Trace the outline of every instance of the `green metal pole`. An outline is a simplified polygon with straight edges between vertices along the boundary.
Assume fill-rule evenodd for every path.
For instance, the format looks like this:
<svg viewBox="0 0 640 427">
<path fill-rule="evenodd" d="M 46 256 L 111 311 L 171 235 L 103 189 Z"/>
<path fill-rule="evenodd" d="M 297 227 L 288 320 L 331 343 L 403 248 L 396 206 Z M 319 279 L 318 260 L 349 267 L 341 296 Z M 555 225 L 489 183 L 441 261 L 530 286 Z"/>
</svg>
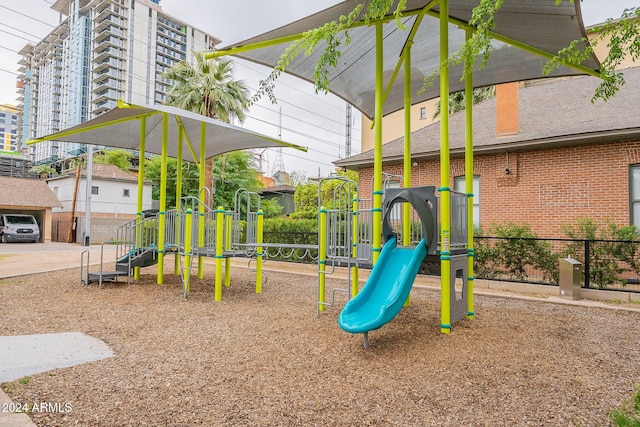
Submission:
<svg viewBox="0 0 640 427">
<path fill-rule="evenodd" d="M 439 189 L 440 193 L 440 249 L 441 271 L 441 320 L 440 329 L 442 333 L 449 333 L 451 328 L 450 320 L 451 316 L 450 310 L 451 304 L 450 280 L 451 276 L 450 266 L 451 262 L 450 243 L 450 198 L 449 127 L 449 72 L 447 63 L 448 57 L 448 0 L 440 0 L 440 7 L 440 74 L 440 101 L 441 105 L 440 162 L 441 185 Z"/>
<path fill-rule="evenodd" d="M 465 189 L 467 194 L 468 236 L 468 266 L 467 289 L 467 319 L 473 319 L 474 315 L 474 299 L 473 294 L 474 286 L 474 230 L 473 207 L 474 196 L 473 191 L 474 169 L 473 136 L 473 71 L 465 73 L 465 135 L 466 139 L 465 144 Z M 472 31 L 467 30 L 466 35 L 467 41 L 472 35 Z"/>
<path fill-rule="evenodd" d="M 166 192 L 167 190 L 167 167 L 168 145 L 168 114 L 163 112 L 162 129 L 162 140 L 161 163 L 160 197 L 160 206 L 158 214 L 158 275 L 157 280 L 158 284 L 163 284 L 164 249 L 165 231 Z"/>
<path fill-rule="evenodd" d="M 224 250 L 231 250 L 232 232 L 232 212 L 225 212 L 225 218 L 224 241 Z M 229 257 L 225 257 L 225 279 L 224 283 L 225 287 L 230 287 L 230 278 L 231 264 L 230 266 L 231 258 Z"/>
<path fill-rule="evenodd" d="M 181 207 L 182 181 L 182 167 L 183 145 L 183 129 L 182 124 L 178 124 L 177 158 L 176 177 L 175 203 L 176 201 L 175 235 L 175 239 L 174 241 L 176 245 L 180 245 L 181 227 L 180 221 L 182 216 L 179 213 Z M 180 256 L 177 252 L 174 257 L 174 271 L 176 275 L 179 274 L 180 268 Z"/>
<path fill-rule="evenodd" d="M 318 311 L 321 312 L 325 311 L 325 289 L 326 279 L 325 275 L 326 265 L 327 239 L 327 208 L 321 205 L 319 213 L 319 252 L 318 256 L 319 270 L 318 306 Z"/>
<path fill-rule="evenodd" d="M 357 257 L 357 248 L 359 240 L 359 231 L 358 218 L 359 214 L 358 209 L 358 204 L 359 200 L 356 196 L 352 200 L 352 256 L 355 260 Z M 359 291 L 359 269 L 356 263 L 352 269 L 351 297 L 356 296 Z"/>
<path fill-rule="evenodd" d="M 136 234 L 136 247 L 138 248 L 142 246 L 142 228 L 141 224 L 143 220 L 143 202 L 144 180 L 145 145 L 146 141 L 146 117 L 142 117 L 140 121 L 139 159 L 138 178 L 137 210 L 136 217 L 137 221 Z M 140 280 L 140 267 L 138 266 L 134 268 L 134 280 Z"/>
<path fill-rule="evenodd" d="M 404 148 L 403 188 L 411 187 L 411 101 L 412 97 L 411 90 L 411 47 L 413 42 L 409 41 L 405 47 L 404 56 Z M 411 245 L 411 218 L 410 211 L 412 206 L 408 203 L 403 203 L 403 245 L 407 246 Z M 403 305 L 410 306 L 410 294 Z M 422 237 L 427 238 L 427 236 Z"/>
<path fill-rule="evenodd" d="M 216 224 L 215 259 L 216 269 L 215 276 L 214 301 L 221 301 L 222 295 L 222 278 L 223 274 L 222 270 L 223 248 L 224 239 L 223 234 L 224 209 L 220 206 L 214 211 Z"/>
<path fill-rule="evenodd" d="M 192 252 L 191 254 L 192 236 L 192 211 L 189 207 L 186 211 L 185 224 L 184 258 L 185 266 L 183 272 L 183 282 L 184 292 L 185 298 L 190 289 L 190 271 Z"/>
<path fill-rule="evenodd" d="M 200 153 L 199 186 L 199 198 L 204 197 L 205 177 L 206 143 L 206 123 L 201 123 L 200 142 Z M 205 223 L 205 214 L 206 206 L 203 200 L 201 199 L 199 204 L 198 243 L 198 247 L 200 248 L 204 247 Z M 203 255 L 198 255 L 198 278 L 201 279 L 204 277 Z"/>
<path fill-rule="evenodd" d="M 382 136 L 383 98 L 383 23 L 379 20 L 376 24 L 376 56 L 375 75 L 376 79 L 375 88 L 375 125 L 374 156 L 373 199 L 372 217 L 373 223 L 373 245 L 372 250 L 373 258 L 373 264 L 375 265 L 381 250 L 382 218 Z"/>
<path fill-rule="evenodd" d="M 411 186 L 411 97 L 411 44 L 406 46 L 404 62 L 404 127 L 404 152 L 403 187 L 407 188 Z M 411 227 L 410 211 L 411 205 L 408 203 L 403 203 L 403 245 L 408 246 L 412 243 L 410 233 Z"/>
<path fill-rule="evenodd" d="M 264 223 L 264 212 L 260 209 L 257 213 L 257 222 L 256 241 L 257 245 L 256 250 L 256 294 L 262 293 L 262 287 L 263 273 L 262 269 L 263 265 L 263 247 L 260 245 L 263 243 Z"/>
</svg>

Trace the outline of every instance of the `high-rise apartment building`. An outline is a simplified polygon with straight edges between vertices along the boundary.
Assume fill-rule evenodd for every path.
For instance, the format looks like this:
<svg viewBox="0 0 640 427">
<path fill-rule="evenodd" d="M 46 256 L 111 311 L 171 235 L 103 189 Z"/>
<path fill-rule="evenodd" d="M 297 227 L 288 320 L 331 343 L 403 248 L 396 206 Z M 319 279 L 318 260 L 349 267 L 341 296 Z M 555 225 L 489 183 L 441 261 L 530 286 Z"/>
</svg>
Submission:
<svg viewBox="0 0 640 427">
<path fill-rule="evenodd" d="M 21 152 L 17 141 L 18 117 L 19 111 L 17 107 L 13 105 L 4 104 L 0 106 L 0 151 Z"/>
<path fill-rule="evenodd" d="M 27 139 L 46 135 L 89 120 L 114 107 L 119 99 L 136 104 L 158 104 L 164 101 L 170 82 L 162 77 L 162 73 L 181 60 L 192 62 L 194 51 L 211 50 L 218 41 L 215 37 L 163 13 L 158 0 L 56 0 L 51 7 L 66 18 L 36 45 L 29 44 L 20 51 L 23 57 L 20 62 L 19 93 L 24 113 L 19 117 L 17 139 L 20 144 Z M 73 143 L 45 142 L 30 147 L 30 154 L 34 163 L 49 163 L 79 154 L 85 149 L 82 145 Z"/>
</svg>

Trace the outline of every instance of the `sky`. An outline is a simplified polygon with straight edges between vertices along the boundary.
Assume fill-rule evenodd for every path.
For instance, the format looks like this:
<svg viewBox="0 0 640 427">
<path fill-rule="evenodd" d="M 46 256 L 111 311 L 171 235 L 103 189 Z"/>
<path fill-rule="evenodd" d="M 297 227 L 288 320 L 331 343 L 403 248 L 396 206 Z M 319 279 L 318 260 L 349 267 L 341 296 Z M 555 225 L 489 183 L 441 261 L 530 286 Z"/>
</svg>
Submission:
<svg viewBox="0 0 640 427">
<path fill-rule="evenodd" d="M 315 95 L 313 86 L 288 76 L 282 76 L 276 90 L 279 102 L 273 106 L 267 99 L 252 108 L 242 126 L 248 129 L 308 147 L 310 152 L 304 153 L 288 149 L 281 150 L 284 170 L 290 173 L 298 171 L 308 177 L 321 175 L 326 176 L 334 167 L 331 162 L 345 156 L 346 107 L 344 102 L 332 95 Z M 164 12 L 222 40 L 222 47 L 251 37 L 286 24 L 335 4 L 337 0 L 316 0 L 312 1 L 288 0 L 243 0 L 232 2 L 225 0 L 161 0 L 160 4 Z M 0 0 L 0 104 L 16 104 L 16 93 L 15 82 L 17 77 L 20 57 L 17 52 L 30 42 L 36 42 L 49 33 L 59 22 L 59 14 L 50 9 L 55 0 Z M 581 5 L 585 26 L 603 22 L 608 18 L 618 18 L 625 8 L 640 6 L 640 0 L 582 0 Z M 242 79 L 252 92 L 258 87 L 258 82 L 268 74 L 269 70 L 253 63 L 237 61 L 236 66 L 237 78 Z M 359 154 L 361 122 L 359 113 L 354 110 L 352 121 L 352 154 Z M 279 169 L 278 155 L 274 149 L 260 153 L 263 161 L 263 169 L 269 176 L 274 168 Z M 238 11 L 238 4 L 252 12 L 242 15 Z"/>
</svg>

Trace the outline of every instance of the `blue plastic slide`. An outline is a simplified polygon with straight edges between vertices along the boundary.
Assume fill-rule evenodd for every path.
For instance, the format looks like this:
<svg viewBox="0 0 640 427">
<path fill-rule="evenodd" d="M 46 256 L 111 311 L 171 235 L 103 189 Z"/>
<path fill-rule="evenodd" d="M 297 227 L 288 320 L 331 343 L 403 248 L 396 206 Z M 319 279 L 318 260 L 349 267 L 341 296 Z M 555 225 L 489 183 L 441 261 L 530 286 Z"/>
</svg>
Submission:
<svg viewBox="0 0 640 427">
<path fill-rule="evenodd" d="M 397 247 L 396 237 L 392 237 L 386 242 L 376 263 L 364 287 L 354 298 L 347 302 L 338 319 L 338 324 L 343 330 L 353 333 L 364 333 L 381 327 L 392 320 L 401 310 L 408 296 L 422 262 L 427 253 L 426 242 L 424 238 L 417 247 Z"/>
</svg>

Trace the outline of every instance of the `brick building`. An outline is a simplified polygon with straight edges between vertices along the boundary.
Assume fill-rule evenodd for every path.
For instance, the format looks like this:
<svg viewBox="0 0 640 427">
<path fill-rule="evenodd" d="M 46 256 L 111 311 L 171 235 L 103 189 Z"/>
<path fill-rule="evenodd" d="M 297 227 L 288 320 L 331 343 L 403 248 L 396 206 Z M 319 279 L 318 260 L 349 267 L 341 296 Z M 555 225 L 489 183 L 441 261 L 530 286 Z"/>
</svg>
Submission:
<svg viewBox="0 0 640 427">
<path fill-rule="evenodd" d="M 620 225 L 640 224 L 640 115 L 640 66 L 624 70 L 625 86 L 608 102 L 591 100 L 599 81 L 593 76 L 524 83 L 514 83 L 498 87 L 494 98 L 474 106 L 474 223 L 486 228 L 493 223 L 511 222 L 530 225 L 538 235 L 546 237 L 562 237 L 561 224 L 574 222 L 580 218 L 589 217 L 601 223 L 610 220 Z M 436 123 L 412 133 L 412 185 L 440 185 L 439 147 L 440 143 L 440 123 Z M 451 188 L 464 190 L 464 166 L 465 112 L 459 112 L 450 117 Z M 334 163 L 338 166 L 360 171 L 360 198 L 370 198 L 373 168 L 373 151 L 369 151 Z M 390 174 L 403 175 L 403 138 L 383 145 L 383 171 Z"/>
</svg>

